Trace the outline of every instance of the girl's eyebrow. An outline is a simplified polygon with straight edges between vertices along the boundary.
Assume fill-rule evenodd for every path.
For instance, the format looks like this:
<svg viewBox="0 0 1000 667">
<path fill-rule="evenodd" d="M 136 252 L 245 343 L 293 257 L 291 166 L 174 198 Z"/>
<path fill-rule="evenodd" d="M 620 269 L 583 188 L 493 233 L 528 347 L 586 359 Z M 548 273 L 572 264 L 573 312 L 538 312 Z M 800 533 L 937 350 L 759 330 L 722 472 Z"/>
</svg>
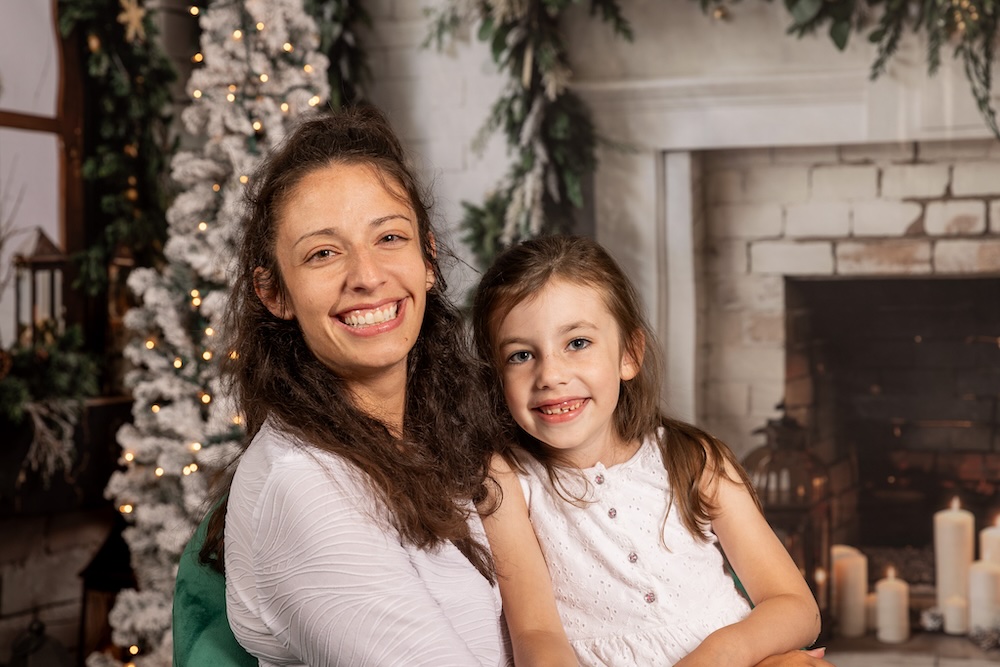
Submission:
<svg viewBox="0 0 1000 667">
<path fill-rule="evenodd" d="M 600 328 L 595 324 L 585 320 L 575 321 L 577 322 L 568 323 L 560 327 L 557 332 L 560 335 L 565 335 L 581 329 L 586 329 L 597 330 Z M 523 345 L 529 344 L 529 340 L 515 336 L 511 336 L 498 341 L 497 345 L 499 349 L 505 346 L 514 344 Z"/>
</svg>

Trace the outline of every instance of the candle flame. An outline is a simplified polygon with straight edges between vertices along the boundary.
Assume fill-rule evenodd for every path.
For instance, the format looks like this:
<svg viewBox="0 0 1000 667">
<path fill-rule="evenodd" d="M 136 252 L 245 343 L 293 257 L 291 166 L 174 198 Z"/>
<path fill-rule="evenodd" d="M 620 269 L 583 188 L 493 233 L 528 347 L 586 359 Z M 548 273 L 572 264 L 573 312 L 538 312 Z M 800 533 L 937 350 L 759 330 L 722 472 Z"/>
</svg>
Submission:
<svg viewBox="0 0 1000 667">
<path fill-rule="evenodd" d="M 959 498 L 956 495 L 952 500 L 950 506 L 951 509 L 954 510 L 960 509 L 960 507 L 961 507 Z"/>
<path fill-rule="evenodd" d="M 887 578 L 890 579 L 895 579 L 896 575 L 896 571 L 894 567 L 890 565 L 887 569 Z"/>
</svg>

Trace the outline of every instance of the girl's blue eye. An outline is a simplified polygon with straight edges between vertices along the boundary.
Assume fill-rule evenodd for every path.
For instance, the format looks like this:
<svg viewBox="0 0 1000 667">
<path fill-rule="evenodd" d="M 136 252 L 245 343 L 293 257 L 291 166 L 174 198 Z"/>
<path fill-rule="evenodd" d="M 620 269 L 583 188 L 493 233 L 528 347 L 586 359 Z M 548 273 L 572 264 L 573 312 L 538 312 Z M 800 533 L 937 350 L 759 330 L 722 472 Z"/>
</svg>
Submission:
<svg viewBox="0 0 1000 667">
<path fill-rule="evenodd" d="M 574 350 L 581 350 L 587 348 L 592 343 L 588 340 L 583 338 L 577 338 L 570 341 L 568 345 L 569 349 Z"/>
<path fill-rule="evenodd" d="M 522 350 L 514 353 L 507 358 L 507 363 L 512 364 L 520 364 L 530 360 L 531 356 L 532 356 L 530 352 Z"/>
</svg>

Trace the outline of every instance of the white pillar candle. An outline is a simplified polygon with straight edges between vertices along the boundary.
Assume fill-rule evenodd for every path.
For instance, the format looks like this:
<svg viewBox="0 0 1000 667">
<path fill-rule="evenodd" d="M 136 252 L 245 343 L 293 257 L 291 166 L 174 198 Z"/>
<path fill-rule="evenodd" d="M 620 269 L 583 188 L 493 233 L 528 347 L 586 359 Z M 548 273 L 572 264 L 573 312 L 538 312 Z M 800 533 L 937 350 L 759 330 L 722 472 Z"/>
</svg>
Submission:
<svg viewBox="0 0 1000 667">
<path fill-rule="evenodd" d="M 840 614 L 840 608 L 838 583 L 842 578 L 841 572 L 843 565 L 838 565 L 839 560 L 845 555 L 861 553 L 856 548 L 848 545 L 836 544 L 831 547 L 830 559 L 831 563 L 830 593 L 830 609 L 834 619 L 839 618 Z"/>
<path fill-rule="evenodd" d="M 864 636 L 866 629 L 866 618 L 865 603 L 868 590 L 867 557 L 860 553 L 846 555 L 838 560 L 838 566 L 841 567 L 838 580 L 840 612 L 838 619 L 838 627 L 841 636 L 850 638 Z"/>
<path fill-rule="evenodd" d="M 984 561 L 976 561 L 970 566 L 968 583 L 969 587 L 969 626 L 971 630 L 982 629 L 992 629 L 998 627 L 998 612 L 1000 612 L 1000 563 L 996 563 Z"/>
<path fill-rule="evenodd" d="M 958 596 L 951 596 L 945 602 L 942 610 L 943 614 L 943 625 L 944 633 L 952 635 L 964 635 L 968 633 L 968 603 L 965 598 Z"/>
<path fill-rule="evenodd" d="M 1000 516 L 998 516 L 994 525 L 985 528 L 979 532 L 979 559 L 985 561 L 996 562 L 1000 563 Z"/>
<path fill-rule="evenodd" d="M 943 608 L 945 600 L 953 596 L 969 598 L 969 569 L 973 559 L 974 543 L 974 518 L 972 513 L 959 507 L 958 497 L 953 500 L 950 508 L 936 512 L 933 517 L 934 547 L 936 579 L 937 606 Z"/>
<path fill-rule="evenodd" d="M 875 589 L 876 596 L 877 638 L 880 642 L 891 643 L 900 643 L 909 639 L 910 634 L 909 611 L 909 586 L 905 581 L 895 576 L 894 568 L 889 567 L 886 577 L 876 582 Z"/>
</svg>

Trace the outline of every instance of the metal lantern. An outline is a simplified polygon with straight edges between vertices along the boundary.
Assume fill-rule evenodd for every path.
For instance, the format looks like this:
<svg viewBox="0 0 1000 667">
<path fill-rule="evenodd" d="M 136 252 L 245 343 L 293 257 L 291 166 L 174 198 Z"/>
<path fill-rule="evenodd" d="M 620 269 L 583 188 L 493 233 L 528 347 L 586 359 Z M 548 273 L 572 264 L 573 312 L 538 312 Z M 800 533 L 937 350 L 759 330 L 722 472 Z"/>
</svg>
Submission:
<svg viewBox="0 0 1000 667">
<path fill-rule="evenodd" d="M 15 312 L 17 331 L 17 340 L 23 344 L 35 344 L 43 338 L 45 331 L 60 332 L 64 329 L 63 277 L 69 260 L 61 249 L 46 235 L 42 229 L 38 228 L 34 247 L 29 255 L 16 254 L 13 258 L 16 269 Z M 29 307 L 27 313 L 22 312 L 25 299 Z"/>
<path fill-rule="evenodd" d="M 829 477 L 822 462 L 806 450 L 806 430 L 791 417 L 785 415 L 779 419 L 769 420 L 765 426 L 754 431 L 766 435 L 766 443 L 748 454 L 743 463 L 761 501 L 766 519 L 786 548 L 813 592 L 822 612 L 826 613 L 829 603 L 829 593 L 831 525 L 829 491 Z"/>
<path fill-rule="evenodd" d="M 45 633 L 45 624 L 36 619 L 31 622 L 28 628 L 16 637 L 11 648 L 11 660 L 8 667 L 73 667 L 74 661 L 69 651 L 57 640 Z"/>
</svg>

